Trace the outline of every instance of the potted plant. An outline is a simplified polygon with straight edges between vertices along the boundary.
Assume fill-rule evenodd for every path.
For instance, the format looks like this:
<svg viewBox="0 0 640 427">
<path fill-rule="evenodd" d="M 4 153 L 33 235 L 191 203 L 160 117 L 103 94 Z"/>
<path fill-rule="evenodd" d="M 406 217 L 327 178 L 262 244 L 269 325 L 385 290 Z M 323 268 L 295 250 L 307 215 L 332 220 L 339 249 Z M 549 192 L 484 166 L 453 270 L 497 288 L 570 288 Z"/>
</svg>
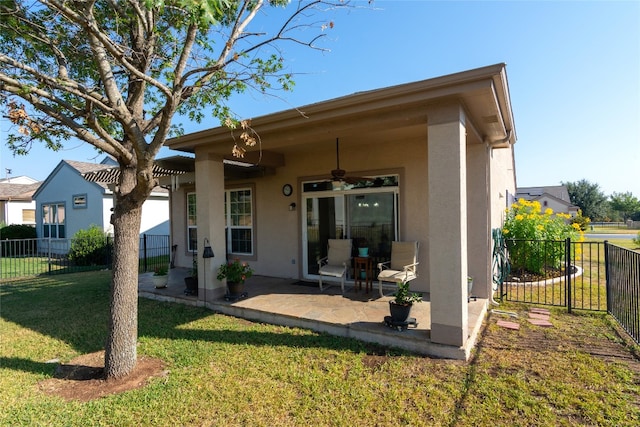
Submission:
<svg viewBox="0 0 640 427">
<path fill-rule="evenodd" d="M 369 248 L 368 247 L 368 242 L 366 238 L 362 238 L 359 242 L 358 247 L 358 256 L 361 257 L 367 257 L 368 255 Z"/>
<path fill-rule="evenodd" d="M 160 266 L 155 269 L 152 277 L 155 287 L 159 289 L 167 287 L 168 277 L 168 268 L 165 266 Z"/>
<path fill-rule="evenodd" d="M 191 275 L 184 278 L 186 288 L 184 293 L 187 295 L 198 295 L 198 276 L 197 259 L 194 255 L 192 265 Z"/>
<path fill-rule="evenodd" d="M 217 279 L 221 281 L 226 279 L 229 292 L 229 294 L 233 296 L 242 294 L 244 286 L 244 281 L 252 276 L 253 271 L 247 262 L 242 262 L 237 259 L 232 260 L 220 266 L 218 270 Z"/>
<path fill-rule="evenodd" d="M 389 302 L 391 318 L 395 322 L 406 322 L 409 317 L 413 303 L 422 302 L 422 296 L 419 294 L 409 292 L 409 283 L 404 281 L 398 284 L 398 290 L 394 295 L 395 298 Z"/>
</svg>

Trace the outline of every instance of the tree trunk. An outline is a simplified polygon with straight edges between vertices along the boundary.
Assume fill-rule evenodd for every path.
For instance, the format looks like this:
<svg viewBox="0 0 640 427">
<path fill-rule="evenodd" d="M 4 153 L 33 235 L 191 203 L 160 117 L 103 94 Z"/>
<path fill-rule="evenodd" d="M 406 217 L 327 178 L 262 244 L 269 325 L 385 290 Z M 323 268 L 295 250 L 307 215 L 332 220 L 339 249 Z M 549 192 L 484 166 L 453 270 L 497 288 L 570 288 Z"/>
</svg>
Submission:
<svg viewBox="0 0 640 427">
<path fill-rule="evenodd" d="M 124 197 L 120 189 L 116 191 L 116 200 L 112 222 L 114 229 L 114 249 L 111 290 L 109 330 L 105 351 L 105 375 L 107 379 L 121 378 L 131 373 L 136 366 L 137 356 L 138 280 L 139 232 L 140 228 L 143 199 L 139 200 L 130 192 Z M 135 178 L 135 171 L 125 171 L 121 170 L 121 174 L 130 176 L 121 178 L 121 187 L 127 181 Z"/>
</svg>

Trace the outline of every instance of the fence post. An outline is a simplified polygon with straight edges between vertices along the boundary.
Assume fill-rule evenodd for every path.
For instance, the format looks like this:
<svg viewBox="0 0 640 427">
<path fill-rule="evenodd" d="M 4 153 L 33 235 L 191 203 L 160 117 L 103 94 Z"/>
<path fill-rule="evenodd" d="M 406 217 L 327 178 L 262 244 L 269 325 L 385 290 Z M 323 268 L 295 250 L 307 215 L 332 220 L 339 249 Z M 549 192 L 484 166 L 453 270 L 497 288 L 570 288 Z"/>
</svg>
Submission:
<svg viewBox="0 0 640 427">
<path fill-rule="evenodd" d="M 567 307 L 569 315 L 572 311 L 571 276 L 571 240 L 568 236 L 565 241 L 565 275 L 566 289 Z"/>
<path fill-rule="evenodd" d="M 145 234 L 143 234 L 143 262 L 144 272 L 146 272 L 148 271 L 147 260 L 147 235 Z"/>
<path fill-rule="evenodd" d="M 609 272 L 610 274 L 609 261 L 609 252 L 608 248 L 609 244 L 607 239 L 604 242 L 605 272 L 605 287 L 607 303 L 607 312 L 610 313 L 612 312 L 612 308 L 610 284 L 610 279 Z"/>
<path fill-rule="evenodd" d="M 48 241 L 48 274 L 51 275 L 51 237 L 49 234 Z"/>
</svg>

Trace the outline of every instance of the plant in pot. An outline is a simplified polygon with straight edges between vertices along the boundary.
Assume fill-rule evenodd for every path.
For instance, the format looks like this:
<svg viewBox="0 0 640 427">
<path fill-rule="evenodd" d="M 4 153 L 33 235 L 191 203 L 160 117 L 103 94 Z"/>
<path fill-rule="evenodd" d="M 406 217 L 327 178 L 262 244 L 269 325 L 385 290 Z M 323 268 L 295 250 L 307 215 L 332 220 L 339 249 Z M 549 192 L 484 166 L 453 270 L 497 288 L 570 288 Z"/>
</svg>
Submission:
<svg viewBox="0 0 640 427">
<path fill-rule="evenodd" d="M 168 279 L 168 268 L 165 266 L 160 266 L 155 269 L 152 277 L 154 284 L 155 288 L 161 289 L 167 287 Z"/>
<path fill-rule="evenodd" d="M 233 260 L 221 265 L 218 270 L 217 279 L 221 281 L 226 279 L 229 292 L 231 296 L 241 295 L 244 288 L 244 282 L 253 275 L 253 271 L 247 262 L 242 262 L 237 259 Z"/>
<path fill-rule="evenodd" d="M 391 318 L 395 322 L 406 322 L 409 317 L 413 303 L 423 302 L 421 294 L 409 292 L 409 283 L 404 281 L 398 284 L 398 290 L 394 295 L 394 299 L 389 302 Z"/>
<path fill-rule="evenodd" d="M 184 293 L 187 295 L 197 295 L 198 291 L 198 276 L 197 259 L 194 255 L 192 265 L 191 275 L 184 278 L 186 288 Z"/>
</svg>

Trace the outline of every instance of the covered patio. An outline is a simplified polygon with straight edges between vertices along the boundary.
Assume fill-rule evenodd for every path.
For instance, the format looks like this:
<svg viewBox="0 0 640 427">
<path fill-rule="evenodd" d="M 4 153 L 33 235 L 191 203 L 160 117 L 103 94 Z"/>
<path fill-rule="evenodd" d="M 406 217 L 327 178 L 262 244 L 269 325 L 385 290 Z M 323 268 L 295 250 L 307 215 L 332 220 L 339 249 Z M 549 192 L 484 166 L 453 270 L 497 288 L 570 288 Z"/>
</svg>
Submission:
<svg viewBox="0 0 640 427">
<path fill-rule="evenodd" d="M 393 298 L 389 296 L 380 297 L 375 289 L 367 293 L 363 290 L 355 291 L 352 282 L 345 286 L 345 295 L 341 294 L 339 285 L 327 288 L 321 293 L 316 282 L 304 282 L 296 280 L 253 275 L 245 284 L 246 298 L 228 302 L 222 297 L 215 298 L 185 295 L 184 277 L 190 274 L 190 270 L 185 268 L 170 269 L 168 287 L 156 290 L 152 281 L 152 273 L 141 274 L 139 278 L 139 297 L 203 307 L 205 303 L 207 308 L 217 312 L 254 321 L 293 327 L 299 327 L 333 335 L 352 338 L 388 347 L 400 348 L 422 355 L 463 360 L 467 359 L 481 327 L 488 304 L 487 300 L 479 298 L 468 303 L 468 324 L 469 338 L 463 348 L 431 342 L 431 301 L 428 293 L 423 294 L 423 303 L 414 304 L 411 316 L 417 319 L 417 327 L 402 331 L 386 326 L 383 318 L 389 315 L 388 301 Z"/>
</svg>

